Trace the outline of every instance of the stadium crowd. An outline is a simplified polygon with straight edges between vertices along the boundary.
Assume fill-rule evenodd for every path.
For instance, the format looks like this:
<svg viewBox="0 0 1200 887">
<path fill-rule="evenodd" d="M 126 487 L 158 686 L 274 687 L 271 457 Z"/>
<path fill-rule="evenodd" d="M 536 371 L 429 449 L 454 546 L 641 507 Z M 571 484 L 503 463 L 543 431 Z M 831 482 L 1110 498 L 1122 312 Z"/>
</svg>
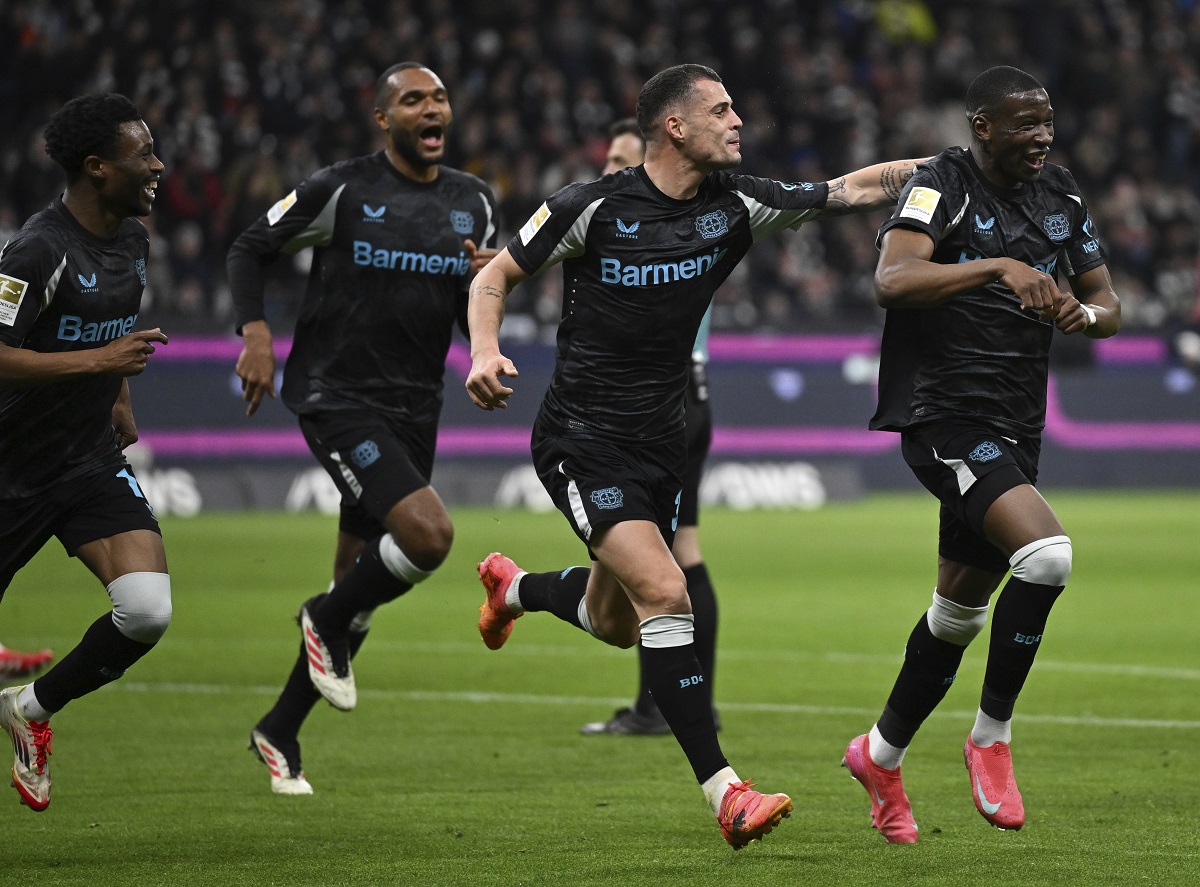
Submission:
<svg viewBox="0 0 1200 887">
<path fill-rule="evenodd" d="M 153 238 L 144 320 L 176 332 L 225 332 L 233 326 L 223 259 L 232 238 L 302 179 L 324 164 L 380 147 L 369 123 L 374 77 L 395 60 L 420 60 L 438 71 L 450 87 L 457 120 L 447 161 L 488 180 L 501 203 L 501 244 L 560 184 L 594 177 L 603 164 L 609 123 L 630 114 L 643 80 L 667 65 L 692 60 L 719 70 L 747 125 L 742 171 L 783 179 L 816 181 L 887 158 L 930 155 L 961 141 L 964 88 L 987 65 L 1011 63 L 1044 82 L 1059 109 L 1052 161 L 1069 167 L 1090 199 L 1129 328 L 1170 333 L 1200 324 L 1200 4 L 1192 0 L 998 0 L 988 4 L 910 0 L 846 0 L 807 4 L 769 0 L 733 4 L 654 0 L 340 0 L 178 0 L 169 4 L 140 0 L 8 0 L 0 9 L 0 124 L 0 243 L 62 188 L 61 172 L 44 154 L 41 131 L 55 107 L 83 92 L 115 90 L 130 95 L 145 117 L 168 171 L 150 225 Z M 713 321 L 716 330 L 842 331 L 876 329 L 883 319 L 872 292 L 876 231 L 886 212 L 817 225 L 764 245 L 718 292 Z M 559 275 L 546 275 L 513 294 L 505 334 L 535 339 L 554 329 L 562 296 Z M 272 320 L 286 325 L 299 300 L 305 268 L 302 255 L 269 296 Z"/>
</svg>

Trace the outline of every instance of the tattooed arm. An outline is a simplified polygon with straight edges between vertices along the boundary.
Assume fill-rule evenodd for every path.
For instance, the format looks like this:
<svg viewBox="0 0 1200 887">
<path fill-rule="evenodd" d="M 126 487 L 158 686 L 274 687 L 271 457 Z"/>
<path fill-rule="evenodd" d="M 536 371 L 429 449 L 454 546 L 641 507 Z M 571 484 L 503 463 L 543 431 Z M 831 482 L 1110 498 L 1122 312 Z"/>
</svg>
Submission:
<svg viewBox="0 0 1200 887">
<path fill-rule="evenodd" d="M 498 339 L 507 294 L 527 276 L 505 248 L 472 279 L 468 308 L 468 322 L 470 331 L 472 366 L 466 382 L 467 392 L 473 402 L 481 408 L 490 411 L 497 408 L 506 408 L 506 400 L 514 391 L 501 383 L 503 377 L 515 377 L 519 374 L 511 361 L 500 353 Z"/>
<path fill-rule="evenodd" d="M 827 182 L 829 193 L 827 204 L 822 216 L 834 216 L 866 211 L 891 206 L 897 201 L 904 186 L 919 164 L 931 158 L 921 158 L 886 162 L 861 169 Z"/>
</svg>

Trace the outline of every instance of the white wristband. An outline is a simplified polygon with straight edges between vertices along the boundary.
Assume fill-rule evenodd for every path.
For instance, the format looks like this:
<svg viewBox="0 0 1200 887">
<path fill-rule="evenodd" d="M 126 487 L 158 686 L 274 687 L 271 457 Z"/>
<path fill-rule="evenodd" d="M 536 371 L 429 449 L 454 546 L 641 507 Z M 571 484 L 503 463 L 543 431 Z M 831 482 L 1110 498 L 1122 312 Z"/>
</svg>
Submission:
<svg viewBox="0 0 1200 887">
<path fill-rule="evenodd" d="M 1091 327 L 1093 325 L 1097 322 L 1097 316 L 1093 308 L 1086 304 L 1080 302 L 1080 306 L 1086 318 L 1085 328 Z"/>
</svg>

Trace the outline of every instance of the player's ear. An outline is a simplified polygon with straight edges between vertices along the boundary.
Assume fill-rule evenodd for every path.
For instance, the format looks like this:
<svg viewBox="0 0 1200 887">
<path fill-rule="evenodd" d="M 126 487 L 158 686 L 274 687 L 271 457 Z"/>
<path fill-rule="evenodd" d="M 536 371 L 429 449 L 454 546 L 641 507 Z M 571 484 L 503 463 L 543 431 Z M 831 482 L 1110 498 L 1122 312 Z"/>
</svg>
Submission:
<svg viewBox="0 0 1200 887">
<path fill-rule="evenodd" d="M 990 141 L 992 133 L 992 127 L 991 122 L 987 116 L 981 113 L 971 115 L 970 124 L 973 135 L 982 142 L 986 143 Z"/>
<path fill-rule="evenodd" d="M 84 159 L 82 166 L 83 172 L 89 179 L 98 182 L 102 181 L 107 175 L 106 165 L 107 161 L 96 155 L 90 155 Z"/>
</svg>

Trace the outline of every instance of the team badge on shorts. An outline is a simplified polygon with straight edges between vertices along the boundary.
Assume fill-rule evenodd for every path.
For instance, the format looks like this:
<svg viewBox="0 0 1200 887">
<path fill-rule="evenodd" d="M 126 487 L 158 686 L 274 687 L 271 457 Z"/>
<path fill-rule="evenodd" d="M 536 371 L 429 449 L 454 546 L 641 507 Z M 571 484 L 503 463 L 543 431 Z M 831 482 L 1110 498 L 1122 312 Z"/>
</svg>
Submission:
<svg viewBox="0 0 1200 887">
<path fill-rule="evenodd" d="M 998 457 L 1003 454 L 998 445 L 990 441 L 985 441 L 972 450 L 967 458 L 972 461 L 979 462 L 988 462 Z"/>
<path fill-rule="evenodd" d="M 380 456 L 380 450 L 378 446 L 374 441 L 367 440 L 355 447 L 351 454 L 351 458 L 355 465 L 360 468 L 366 468 L 375 462 Z"/>
<path fill-rule="evenodd" d="M 607 510 L 616 509 L 623 506 L 623 495 L 622 490 L 618 487 L 612 487 L 593 491 L 590 498 L 593 503 L 598 509 Z"/>
</svg>

